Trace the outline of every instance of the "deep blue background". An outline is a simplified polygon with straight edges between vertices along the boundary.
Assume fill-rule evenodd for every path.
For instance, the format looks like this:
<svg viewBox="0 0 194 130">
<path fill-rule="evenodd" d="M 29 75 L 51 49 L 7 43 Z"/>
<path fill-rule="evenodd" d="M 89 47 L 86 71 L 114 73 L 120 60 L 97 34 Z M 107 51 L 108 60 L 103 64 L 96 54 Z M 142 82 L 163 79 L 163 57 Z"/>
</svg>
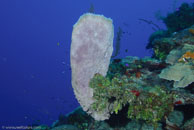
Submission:
<svg viewBox="0 0 194 130">
<path fill-rule="evenodd" d="M 116 0 L 0 0 L 0 127 L 3 125 L 25 125 L 35 123 L 44 123 L 50 125 L 57 118 L 60 113 L 65 114 L 71 111 L 79 105 L 75 99 L 71 85 L 71 72 L 69 64 L 70 63 L 69 58 L 72 28 L 72 27 L 82 14 L 88 12 L 91 4 L 95 5 L 94 6 L 95 13 L 102 14 L 113 19 L 115 31 L 115 37 L 119 26 L 127 33 L 123 34 L 121 41 L 121 53 L 117 58 L 129 55 L 142 57 L 152 55 L 149 51 L 145 49 L 148 38 L 153 31 L 153 26 L 138 20 L 141 18 L 151 20 L 165 30 L 164 24 L 160 21 L 156 19 L 155 15 L 159 10 L 164 17 L 168 13 L 175 11 L 182 2 L 192 2 L 192 0 Z M 126 54 L 125 49 L 129 49 Z"/>
</svg>

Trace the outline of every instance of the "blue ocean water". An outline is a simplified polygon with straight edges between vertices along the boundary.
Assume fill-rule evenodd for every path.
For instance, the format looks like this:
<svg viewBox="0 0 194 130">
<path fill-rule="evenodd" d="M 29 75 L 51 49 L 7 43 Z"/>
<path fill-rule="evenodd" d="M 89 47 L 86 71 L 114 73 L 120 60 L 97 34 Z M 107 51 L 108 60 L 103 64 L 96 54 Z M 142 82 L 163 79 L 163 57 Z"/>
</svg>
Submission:
<svg viewBox="0 0 194 130">
<path fill-rule="evenodd" d="M 128 56 L 136 56 L 140 57 L 151 56 L 151 52 L 145 49 L 150 35 L 155 29 L 153 25 L 142 21 L 141 18 L 150 21 L 156 24 L 162 29 L 166 28 L 163 22 L 155 17 L 160 14 L 164 16 L 168 13 L 175 11 L 183 2 L 193 2 L 193 0 L 162 0 L 158 1 L 152 0 L 133 0 L 135 1 L 124 0 L 120 1 L 116 0 L 85 0 L 83 1 L 69 0 L 2 0 L 0 2 L 0 104 L 0 126 L 13 125 L 27 125 L 35 123 L 45 124 L 49 125 L 58 118 L 59 114 L 66 114 L 70 112 L 79 105 L 73 93 L 71 82 L 70 55 L 70 50 L 72 27 L 81 15 L 89 11 L 92 4 L 94 7 L 94 12 L 98 14 L 102 14 L 107 17 L 111 18 L 113 21 L 115 32 L 115 37 L 119 27 L 125 32 L 122 36 L 120 53 L 117 58 Z"/>
</svg>

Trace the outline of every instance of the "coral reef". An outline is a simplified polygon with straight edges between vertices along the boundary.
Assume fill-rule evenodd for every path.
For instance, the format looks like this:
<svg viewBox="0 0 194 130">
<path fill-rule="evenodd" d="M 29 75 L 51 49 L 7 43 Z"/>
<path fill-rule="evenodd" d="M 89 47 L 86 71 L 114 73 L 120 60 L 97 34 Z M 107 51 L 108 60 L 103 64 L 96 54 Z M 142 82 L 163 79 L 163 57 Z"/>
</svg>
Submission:
<svg viewBox="0 0 194 130">
<path fill-rule="evenodd" d="M 161 37 L 156 31 L 156 37 L 154 33 L 152 35 L 153 35 L 153 39 L 151 35 L 150 39 L 150 40 L 147 46 L 147 49 L 153 49 L 153 53 L 152 58 L 154 58 L 158 59 L 162 61 L 166 61 L 165 60 L 170 52 L 174 49 L 177 49 L 179 46 L 180 48 L 186 44 L 193 45 L 194 45 L 194 36 L 189 30 L 193 29 L 194 27 L 194 25 L 190 27 L 180 31 L 181 32 L 176 32 L 172 34 L 171 33 L 171 37 L 165 37 L 165 33 L 164 35 L 161 34 Z M 160 32 L 162 33 L 164 31 Z"/>
<path fill-rule="evenodd" d="M 171 13 L 168 14 L 167 17 L 163 18 L 163 20 L 167 27 L 169 32 L 177 32 L 184 29 L 189 27 L 194 24 L 194 3 L 190 5 L 186 3 L 183 3 L 175 12 Z"/>
<path fill-rule="evenodd" d="M 169 37 L 170 35 L 168 31 L 163 30 L 159 30 L 157 31 L 156 31 L 150 35 L 149 39 L 147 40 L 149 41 L 146 47 L 146 49 L 150 49 L 153 48 L 154 44 L 153 40 L 154 42 L 154 40 L 166 37 Z"/>
<path fill-rule="evenodd" d="M 149 41 L 146 47 L 147 49 L 151 49 L 153 50 L 153 54 L 152 57 L 160 60 L 164 60 L 171 50 L 175 48 L 181 44 L 194 44 L 194 37 L 192 37 L 194 33 L 193 34 L 194 22 L 194 3 L 191 4 L 183 3 L 175 12 L 169 13 L 166 17 L 162 16 L 160 17 L 162 21 L 166 24 L 167 28 L 167 30 L 158 30 L 156 31 L 150 36 Z"/>
<path fill-rule="evenodd" d="M 156 73 L 158 73 L 158 69 L 164 68 L 163 67 L 160 62 L 150 59 L 141 59 L 129 57 L 123 59 L 118 64 L 122 69 L 119 74 L 117 70 L 116 73 L 113 69 L 109 69 L 108 74 L 107 72 L 107 77 L 97 74 L 92 78 L 90 82 L 90 87 L 94 88 L 94 94 L 93 98 L 96 100 L 93 104 L 93 109 L 99 113 L 103 112 L 105 108 L 109 107 L 110 113 L 118 114 L 120 110 L 124 107 L 128 105 L 128 118 L 133 119 L 140 120 L 144 120 L 148 123 L 152 124 L 153 126 L 157 127 L 159 121 L 160 121 L 172 111 L 174 105 L 173 94 L 170 94 L 161 84 L 158 80 Z M 154 74 L 156 78 L 152 78 L 155 82 L 150 83 L 150 79 Z M 111 66 L 115 66 L 114 60 L 109 68 L 113 68 Z M 114 78 L 111 79 L 109 75 Z M 122 72 L 125 71 L 125 73 Z"/>
<path fill-rule="evenodd" d="M 172 80 L 174 81 L 174 85 L 172 85 L 176 88 L 182 87 L 182 88 L 187 86 L 193 82 L 194 82 L 194 54 L 193 56 L 194 49 L 194 45 L 190 45 L 186 44 L 182 47 L 180 47 L 177 49 L 172 50 L 168 56 L 166 60 L 167 64 L 168 63 L 172 65 L 162 70 L 161 75 L 160 73 L 159 77 L 167 80 Z"/>
<path fill-rule="evenodd" d="M 178 111 L 174 110 L 176 111 L 171 112 L 168 117 L 168 119 L 171 123 L 176 124 L 176 126 L 180 127 L 183 123 L 184 119 L 184 115 L 183 112 L 179 111 Z"/>
<path fill-rule="evenodd" d="M 190 13 L 189 17 L 193 18 L 191 11 L 194 5 L 182 4 L 178 11 L 168 15 L 164 20 L 169 30 L 160 30 L 151 35 L 147 48 L 152 48 L 154 52 L 152 58 L 148 57 L 142 58 L 128 56 L 124 58 L 116 59 L 111 59 L 112 52 L 113 30 L 112 21 L 100 15 L 95 15 L 90 13 L 83 15 L 75 25 L 72 36 L 71 55 L 72 79 L 72 84 L 76 98 L 77 98 L 81 106 L 73 112 L 64 116 L 60 115 L 58 120 L 50 127 L 40 126 L 36 128 L 45 128 L 45 130 L 63 130 L 67 129 L 88 130 L 131 130 L 135 129 L 146 130 L 193 130 L 194 126 L 194 115 L 190 113 L 187 113 L 188 107 L 192 110 L 194 106 L 194 38 L 193 32 L 194 24 L 188 22 L 189 19 L 188 14 L 184 14 L 185 12 Z M 168 22 L 175 22 L 174 20 L 179 20 L 173 25 Z M 120 42 L 119 36 L 122 31 L 120 31 L 117 38 Z M 186 19 L 185 23 L 181 23 L 183 19 L 182 18 Z M 118 49 L 115 55 L 119 53 Z M 183 109 L 179 109 L 180 105 Z"/>
<path fill-rule="evenodd" d="M 185 130 L 193 130 L 194 128 L 194 118 L 193 118 L 189 120 L 183 125 L 182 129 Z"/>
<path fill-rule="evenodd" d="M 170 66 L 162 71 L 162 73 L 158 76 L 161 78 L 168 80 L 173 80 L 174 82 L 174 83 L 173 87 L 178 88 L 183 88 L 187 86 L 193 82 L 194 82 L 194 69 L 192 68 L 193 66 L 188 64 L 176 63 L 175 65 L 171 66 Z"/>
<path fill-rule="evenodd" d="M 194 60 L 192 60 L 193 58 L 192 57 L 194 56 L 190 55 L 189 56 L 184 54 L 187 54 L 188 52 L 194 52 L 194 45 L 184 44 L 184 45 L 177 48 L 178 49 L 173 49 L 169 54 L 166 59 L 165 62 L 171 65 L 173 65 L 177 63 L 186 63 L 187 61 L 191 62 Z M 192 54 L 194 53 L 190 53 Z"/>
</svg>

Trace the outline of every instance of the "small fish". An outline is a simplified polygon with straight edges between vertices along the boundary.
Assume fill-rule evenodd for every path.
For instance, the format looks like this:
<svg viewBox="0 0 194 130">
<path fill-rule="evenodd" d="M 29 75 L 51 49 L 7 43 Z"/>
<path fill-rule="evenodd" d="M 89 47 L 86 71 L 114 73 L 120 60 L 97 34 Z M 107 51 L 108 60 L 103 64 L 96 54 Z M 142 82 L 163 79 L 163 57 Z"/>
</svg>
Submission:
<svg viewBox="0 0 194 130">
<path fill-rule="evenodd" d="M 57 46 L 60 46 L 60 44 L 61 43 L 57 42 Z"/>
</svg>

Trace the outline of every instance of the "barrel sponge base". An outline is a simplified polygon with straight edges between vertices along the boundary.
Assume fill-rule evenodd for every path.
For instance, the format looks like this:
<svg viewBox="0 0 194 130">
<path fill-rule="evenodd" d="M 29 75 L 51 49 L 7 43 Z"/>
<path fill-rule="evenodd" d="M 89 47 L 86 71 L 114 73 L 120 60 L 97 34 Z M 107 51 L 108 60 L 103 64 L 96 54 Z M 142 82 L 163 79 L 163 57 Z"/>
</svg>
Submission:
<svg viewBox="0 0 194 130">
<path fill-rule="evenodd" d="M 96 120 L 104 120 L 109 118 L 110 114 L 108 108 L 103 112 L 99 113 L 95 111 L 91 108 L 91 104 L 94 102 L 93 95 L 93 89 L 89 87 L 89 83 L 90 79 L 94 76 L 94 74 L 98 73 L 104 76 L 106 76 L 106 74 L 108 70 L 109 65 L 111 56 L 113 51 L 113 44 L 114 30 L 111 18 L 107 18 L 102 15 L 98 15 L 90 13 L 85 13 L 87 14 L 82 15 L 77 22 L 73 27 L 70 57 L 71 57 L 72 80 L 72 85 L 74 92 L 75 95 L 82 108 Z"/>
</svg>

